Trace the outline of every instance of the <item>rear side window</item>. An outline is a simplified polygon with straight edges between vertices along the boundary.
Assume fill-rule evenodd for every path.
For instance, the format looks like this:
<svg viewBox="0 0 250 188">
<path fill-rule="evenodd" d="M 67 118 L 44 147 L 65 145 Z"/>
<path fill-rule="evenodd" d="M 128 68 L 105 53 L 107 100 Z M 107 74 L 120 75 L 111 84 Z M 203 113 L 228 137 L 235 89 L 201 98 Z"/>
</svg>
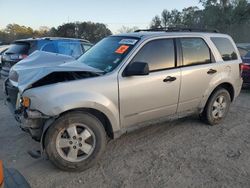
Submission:
<svg viewBox="0 0 250 188">
<path fill-rule="evenodd" d="M 58 53 L 58 52 L 54 43 L 50 42 L 52 43 L 48 43 L 43 46 L 41 50 L 47 52 Z"/>
<path fill-rule="evenodd" d="M 92 47 L 92 45 L 83 43 L 81 44 L 82 46 L 82 50 L 83 48 L 84 53 Z"/>
<path fill-rule="evenodd" d="M 215 45 L 220 53 L 223 60 L 225 61 L 236 60 L 238 59 L 237 55 L 236 50 L 229 39 L 220 37 L 212 37 L 211 39 L 212 41 Z"/>
<path fill-rule="evenodd" d="M 144 62 L 148 63 L 150 72 L 151 71 L 155 71 L 175 67 L 175 50 L 174 43 L 173 39 L 159 39 L 161 40 L 156 40 L 149 42 L 145 45 L 142 48 L 136 55 L 132 61 L 133 62 Z"/>
<path fill-rule="evenodd" d="M 210 50 L 204 40 L 200 38 L 182 38 L 184 39 L 180 39 L 181 47 L 182 47 L 183 59 L 183 64 L 184 66 L 195 65 L 211 63 L 211 55 Z"/>
<path fill-rule="evenodd" d="M 80 57 L 83 53 L 80 42 L 58 42 L 58 53 L 71 56 L 75 58 L 76 58 Z"/>
<path fill-rule="evenodd" d="M 13 44 L 12 44 L 9 49 L 4 53 L 9 54 L 23 54 L 28 55 L 30 45 L 28 44 L 30 43 L 21 42 L 17 42 Z"/>
</svg>

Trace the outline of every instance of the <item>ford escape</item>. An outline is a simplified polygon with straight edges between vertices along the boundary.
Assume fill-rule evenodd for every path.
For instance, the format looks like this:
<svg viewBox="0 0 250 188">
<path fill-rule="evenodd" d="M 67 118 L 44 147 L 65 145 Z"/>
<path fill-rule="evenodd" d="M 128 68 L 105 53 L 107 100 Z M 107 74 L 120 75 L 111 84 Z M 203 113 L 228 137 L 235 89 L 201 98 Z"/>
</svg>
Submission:
<svg viewBox="0 0 250 188">
<path fill-rule="evenodd" d="M 240 55 L 235 44 L 230 36 L 214 32 L 200 32 L 196 30 L 177 29 L 173 30 L 139 30 L 130 34 L 113 35 L 103 39 L 74 62 L 70 62 L 54 66 L 46 67 L 27 66 L 25 70 L 14 66 L 10 73 L 10 77 L 5 83 L 6 100 L 13 112 L 22 129 L 30 133 L 33 138 L 41 143 L 42 152 L 58 167 L 64 170 L 84 170 L 94 164 L 103 152 L 108 139 L 114 139 L 146 122 L 175 114 L 188 112 L 199 114 L 202 120 L 208 124 L 213 125 L 221 123 L 228 113 L 230 105 L 239 94 L 242 86 L 241 69 L 241 60 Z"/>
</svg>

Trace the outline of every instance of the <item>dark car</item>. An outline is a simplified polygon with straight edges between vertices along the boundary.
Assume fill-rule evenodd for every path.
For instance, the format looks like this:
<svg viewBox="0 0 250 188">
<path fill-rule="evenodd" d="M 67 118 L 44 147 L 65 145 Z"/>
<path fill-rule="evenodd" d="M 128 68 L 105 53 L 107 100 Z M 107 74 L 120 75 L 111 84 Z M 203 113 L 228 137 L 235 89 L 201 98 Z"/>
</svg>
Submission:
<svg viewBox="0 0 250 188">
<path fill-rule="evenodd" d="M 1 56 L 8 50 L 9 46 L 10 45 L 3 45 L 5 46 L 0 46 L 0 71 L 2 67 Z"/>
<path fill-rule="evenodd" d="M 35 51 L 37 50 L 55 53 L 72 56 L 72 57 L 77 58 L 81 56 L 86 51 L 90 48 L 92 47 L 92 45 L 89 41 L 81 39 L 63 38 L 55 38 L 51 37 L 49 38 L 35 38 L 19 40 L 15 41 L 9 48 L 2 56 L 2 64 L 1 77 L 4 78 L 8 77 L 10 69 L 12 66 L 21 60 L 25 58 Z"/>
<path fill-rule="evenodd" d="M 242 59 L 243 62 L 241 66 L 243 81 L 243 86 L 248 87 L 250 86 L 250 51 L 247 49 L 240 47 L 238 47 L 239 51 L 241 55 Z"/>
</svg>

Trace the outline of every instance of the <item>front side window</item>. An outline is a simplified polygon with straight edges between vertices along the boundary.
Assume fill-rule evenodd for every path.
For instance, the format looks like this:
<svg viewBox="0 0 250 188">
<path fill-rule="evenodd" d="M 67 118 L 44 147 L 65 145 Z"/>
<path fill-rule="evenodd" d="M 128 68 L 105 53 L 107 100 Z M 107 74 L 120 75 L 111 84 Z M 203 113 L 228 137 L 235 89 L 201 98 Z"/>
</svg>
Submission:
<svg viewBox="0 0 250 188">
<path fill-rule="evenodd" d="M 136 55 L 133 59 L 132 62 L 143 62 L 148 63 L 150 72 L 151 71 L 155 71 L 175 67 L 175 50 L 174 43 L 173 39 L 161 39 L 157 40 L 151 41 L 144 45 L 142 48 Z"/>
<path fill-rule="evenodd" d="M 108 72 L 110 72 L 116 68 L 128 54 L 134 47 L 139 40 L 139 38 L 118 36 L 112 36 L 105 38 L 99 42 L 91 48 L 78 59 L 79 62 L 103 71 L 107 73 Z"/>
<path fill-rule="evenodd" d="M 185 66 L 194 65 L 211 63 L 211 57 L 210 50 L 204 40 L 200 38 L 182 38 L 184 39 L 180 39 L 181 47 L 182 47 L 183 59 L 183 65 Z"/>
<path fill-rule="evenodd" d="M 238 59 L 237 55 L 236 50 L 232 44 L 232 43 L 229 39 L 220 37 L 212 37 L 211 39 L 212 41 L 215 45 L 220 53 L 223 60 L 225 61 L 236 60 Z"/>
</svg>

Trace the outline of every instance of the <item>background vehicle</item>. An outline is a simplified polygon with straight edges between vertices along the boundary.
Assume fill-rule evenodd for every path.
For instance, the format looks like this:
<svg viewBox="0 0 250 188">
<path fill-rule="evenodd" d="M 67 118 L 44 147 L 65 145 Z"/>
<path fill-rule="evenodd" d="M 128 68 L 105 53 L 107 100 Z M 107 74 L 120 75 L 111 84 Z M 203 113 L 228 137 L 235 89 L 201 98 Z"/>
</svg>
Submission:
<svg viewBox="0 0 250 188">
<path fill-rule="evenodd" d="M 2 63 L 1 58 L 3 54 L 9 47 L 9 45 L 2 45 L 4 46 L 0 46 L 0 71 L 2 67 Z"/>
<path fill-rule="evenodd" d="M 29 55 L 35 51 L 38 50 L 55 53 L 67 55 L 77 58 L 79 57 L 93 45 L 89 42 L 90 41 L 80 39 L 62 38 L 31 38 L 33 39 L 28 39 L 18 40 L 14 42 L 4 54 L 2 57 L 2 64 L 1 77 L 6 78 L 9 74 L 10 68 L 15 64 Z"/>
<path fill-rule="evenodd" d="M 215 125 L 221 123 L 228 113 L 230 105 L 240 93 L 242 82 L 240 67 L 241 60 L 239 52 L 231 37 L 223 34 L 211 32 L 197 32 L 200 30 L 184 29 L 171 29 L 165 30 L 142 30 L 129 34 L 116 35 L 105 38 L 84 54 L 76 61 L 47 68 L 41 72 L 39 68 L 33 67 L 32 69 L 22 70 L 15 69 L 11 71 L 9 79 L 5 83 L 5 88 L 7 104 L 14 110 L 17 120 L 21 122 L 21 127 L 29 132 L 34 139 L 40 142 L 42 147 L 50 160 L 58 167 L 65 170 L 83 170 L 93 165 L 103 152 L 107 141 L 107 137 L 113 139 L 150 121 L 176 114 L 198 113 L 203 121 L 211 125 Z M 32 79 L 25 79 L 26 75 L 30 77 L 37 75 Z"/>
<path fill-rule="evenodd" d="M 246 49 L 246 50 L 250 51 L 250 43 L 238 43 L 236 44 L 238 48 Z"/>
<path fill-rule="evenodd" d="M 249 50 L 245 48 L 242 47 L 238 47 L 239 51 L 240 52 L 243 63 L 241 66 L 242 72 L 243 82 L 243 86 L 245 87 L 249 87 L 250 85 L 250 48 Z"/>
</svg>

